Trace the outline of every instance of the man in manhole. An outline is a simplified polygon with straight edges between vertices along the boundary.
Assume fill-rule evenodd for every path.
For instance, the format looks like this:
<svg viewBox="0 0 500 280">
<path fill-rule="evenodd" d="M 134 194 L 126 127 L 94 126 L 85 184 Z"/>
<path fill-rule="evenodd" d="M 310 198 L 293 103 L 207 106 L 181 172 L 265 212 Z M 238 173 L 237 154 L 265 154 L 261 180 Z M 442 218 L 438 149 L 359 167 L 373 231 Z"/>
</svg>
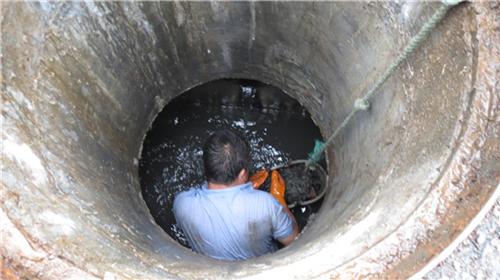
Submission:
<svg viewBox="0 0 500 280">
<path fill-rule="evenodd" d="M 221 130 L 213 133 L 206 141 L 203 148 L 203 159 L 206 178 L 207 182 L 200 188 L 194 188 L 178 194 L 174 201 L 173 211 L 178 224 L 185 234 L 190 245 L 195 252 L 217 259 L 226 260 L 243 260 L 273 252 L 277 250 L 275 239 L 285 246 L 291 243 L 299 233 L 297 224 L 289 209 L 269 193 L 255 189 L 249 181 L 249 169 L 251 160 L 249 146 L 241 137 L 228 130 Z"/>
</svg>

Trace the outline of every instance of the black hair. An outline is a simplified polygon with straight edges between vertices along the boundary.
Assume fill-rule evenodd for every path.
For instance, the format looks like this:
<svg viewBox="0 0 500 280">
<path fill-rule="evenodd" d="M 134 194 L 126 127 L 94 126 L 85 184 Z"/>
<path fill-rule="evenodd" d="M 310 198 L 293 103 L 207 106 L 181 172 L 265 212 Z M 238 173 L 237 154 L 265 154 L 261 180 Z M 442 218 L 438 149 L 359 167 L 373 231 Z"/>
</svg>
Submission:
<svg viewBox="0 0 500 280">
<path fill-rule="evenodd" d="M 248 143 L 244 139 L 228 129 L 224 129 L 216 131 L 209 136 L 203 147 L 203 160 L 206 179 L 211 183 L 222 184 L 228 184 L 234 182 L 242 169 L 249 170 L 250 160 L 250 151 Z"/>
</svg>

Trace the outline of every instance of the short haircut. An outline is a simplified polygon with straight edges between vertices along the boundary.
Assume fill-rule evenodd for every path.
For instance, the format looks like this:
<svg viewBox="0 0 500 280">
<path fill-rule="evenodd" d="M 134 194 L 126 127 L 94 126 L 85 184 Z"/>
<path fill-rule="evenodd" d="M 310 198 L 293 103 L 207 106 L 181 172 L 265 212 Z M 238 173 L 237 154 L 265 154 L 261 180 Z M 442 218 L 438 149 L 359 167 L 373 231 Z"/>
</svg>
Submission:
<svg viewBox="0 0 500 280">
<path fill-rule="evenodd" d="M 224 129 L 216 131 L 209 136 L 204 145 L 203 150 L 203 158 L 205 175 L 208 182 L 219 184 L 228 184 L 233 182 L 238 176 L 241 170 L 244 169 L 249 170 L 250 162 L 250 151 L 248 143 L 244 139 L 228 129 Z"/>
</svg>

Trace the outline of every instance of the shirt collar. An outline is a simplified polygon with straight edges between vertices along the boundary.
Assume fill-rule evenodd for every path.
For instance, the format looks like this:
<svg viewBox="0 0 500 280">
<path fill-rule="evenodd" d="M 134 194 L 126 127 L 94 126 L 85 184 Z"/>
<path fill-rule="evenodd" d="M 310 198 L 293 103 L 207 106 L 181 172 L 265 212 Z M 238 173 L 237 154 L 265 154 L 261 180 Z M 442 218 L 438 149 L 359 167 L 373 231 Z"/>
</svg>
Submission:
<svg viewBox="0 0 500 280">
<path fill-rule="evenodd" d="M 212 189 L 208 189 L 208 183 L 206 182 L 202 185 L 202 189 L 209 192 L 220 193 L 224 193 L 236 191 L 241 190 L 248 187 L 251 187 L 251 182 L 248 182 L 243 184 L 237 185 L 230 187 L 222 189 L 215 189 L 217 190 Z"/>
</svg>

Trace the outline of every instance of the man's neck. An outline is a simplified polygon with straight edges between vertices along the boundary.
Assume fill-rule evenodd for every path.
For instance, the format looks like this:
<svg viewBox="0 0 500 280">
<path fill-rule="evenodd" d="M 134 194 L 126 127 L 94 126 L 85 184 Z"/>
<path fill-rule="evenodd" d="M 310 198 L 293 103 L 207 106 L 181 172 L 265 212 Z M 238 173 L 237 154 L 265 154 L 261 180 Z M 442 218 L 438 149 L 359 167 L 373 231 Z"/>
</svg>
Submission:
<svg viewBox="0 0 500 280">
<path fill-rule="evenodd" d="M 229 188 L 246 183 L 247 182 L 245 182 L 241 180 L 235 180 L 235 181 L 229 184 L 221 184 L 208 182 L 208 187 L 206 188 L 213 190 L 217 190 Z"/>
</svg>

